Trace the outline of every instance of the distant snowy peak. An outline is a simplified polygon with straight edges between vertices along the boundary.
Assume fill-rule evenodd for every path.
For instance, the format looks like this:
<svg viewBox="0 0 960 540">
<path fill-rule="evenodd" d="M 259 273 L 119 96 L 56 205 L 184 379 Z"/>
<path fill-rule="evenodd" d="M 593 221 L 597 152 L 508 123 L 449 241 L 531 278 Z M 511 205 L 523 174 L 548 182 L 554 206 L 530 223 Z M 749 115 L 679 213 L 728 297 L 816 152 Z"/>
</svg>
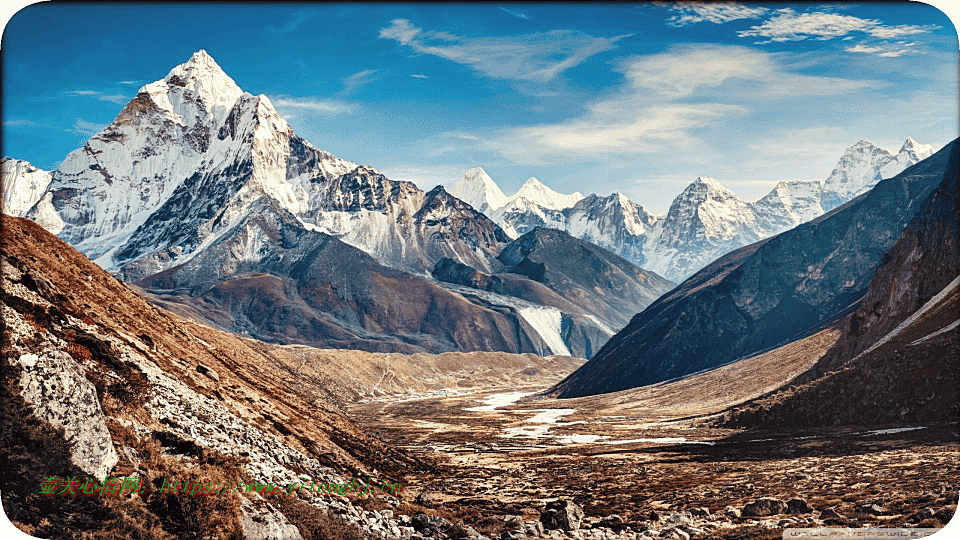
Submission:
<svg viewBox="0 0 960 540">
<path fill-rule="evenodd" d="M 488 215 L 508 204 L 508 199 L 499 187 L 481 167 L 476 167 L 467 171 L 464 176 L 447 192 L 470 205 L 476 210 Z"/>
<path fill-rule="evenodd" d="M 531 177 L 524 184 L 517 193 L 510 197 L 510 200 L 523 198 L 542 207 L 553 210 L 560 210 L 574 206 L 577 202 L 583 199 L 583 195 L 578 192 L 568 195 L 561 194 L 553 190 L 539 181 L 535 177 Z"/>
<path fill-rule="evenodd" d="M 39 201 L 51 179 L 51 173 L 35 167 L 26 161 L 5 157 L 2 161 L 2 175 L 3 213 L 20 217 Z"/>
<path fill-rule="evenodd" d="M 908 167 L 933 154 L 933 146 L 916 143 L 912 138 L 908 138 L 896 155 L 865 140 L 860 140 L 846 150 L 837 165 L 823 184 L 824 198 L 824 210 L 828 211 L 872 188 L 879 180 L 895 176 Z"/>
</svg>

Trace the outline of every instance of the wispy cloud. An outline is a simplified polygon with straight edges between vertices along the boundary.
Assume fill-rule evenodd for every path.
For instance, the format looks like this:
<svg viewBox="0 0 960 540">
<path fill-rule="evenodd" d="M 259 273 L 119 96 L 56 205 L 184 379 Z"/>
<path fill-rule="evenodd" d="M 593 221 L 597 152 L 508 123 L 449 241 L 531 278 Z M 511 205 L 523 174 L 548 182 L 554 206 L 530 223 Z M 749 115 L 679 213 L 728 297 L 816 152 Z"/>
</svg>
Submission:
<svg viewBox="0 0 960 540">
<path fill-rule="evenodd" d="M 701 46 L 681 47 L 662 53 L 627 59 L 618 69 L 624 73 L 626 82 L 612 94 L 587 106 L 584 115 L 555 123 L 510 128 L 493 134 L 476 145 L 508 157 L 515 161 L 535 164 L 566 160 L 598 159 L 613 156 L 662 153 L 674 150 L 688 150 L 701 143 L 698 131 L 734 116 L 746 116 L 756 108 L 779 99 L 794 99 L 804 96 L 842 95 L 873 85 L 872 81 L 855 81 L 795 73 L 781 66 L 774 55 L 745 47 Z"/>
<path fill-rule="evenodd" d="M 893 39 L 907 35 L 924 33 L 940 28 L 936 26 L 925 26 L 907 25 L 887 26 L 876 20 L 868 19 L 828 12 L 797 13 L 789 8 L 777 10 L 777 15 L 757 26 L 738 32 L 739 37 L 757 37 L 768 38 L 762 43 L 792 41 L 799 41 L 809 39 L 826 40 L 847 35 L 853 32 L 861 32 L 880 39 Z"/>
<path fill-rule="evenodd" d="M 99 124 L 86 121 L 80 118 L 78 118 L 73 127 L 72 132 L 78 135 L 85 136 L 91 136 L 99 132 L 105 128 L 107 124 Z"/>
<path fill-rule="evenodd" d="M 279 34 L 283 34 L 293 32 L 316 15 L 316 13 L 303 10 L 295 12 L 291 18 L 281 26 L 268 25 L 265 27 L 270 33 Z"/>
<path fill-rule="evenodd" d="M 374 76 L 377 72 L 377 70 L 372 70 L 368 69 L 353 74 L 343 79 L 344 93 L 349 93 L 356 89 L 373 80 Z"/>
<path fill-rule="evenodd" d="M 326 115 L 348 114 L 352 112 L 352 108 L 347 104 L 339 101 L 331 100 L 324 100 L 313 98 L 301 98 L 285 96 L 271 98 L 271 102 L 279 112 L 286 112 L 289 116 L 289 111 L 294 110 Z"/>
<path fill-rule="evenodd" d="M 106 101 L 119 104 L 124 104 L 130 99 L 126 96 L 117 94 L 107 94 L 103 92 L 91 90 L 73 90 L 65 92 L 69 95 L 74 96 L 85 96 L 94 98 L 102 101 Z"/>
<path fill-rule="evenodd" d="M 136 85 L 140 83 L 142 81 L 118 81 L 118 84 L 131 85 Z"/>
<path fill-rule="evenodd" d="M 667 24 L 676 27 L 680 27 L 703 22 L 708 22 L 716 24 L 720 24 L 736 20 L 757 18 L 766 14 L 769 9 L 761 7 L 750 7 L 736 3 L 677 3 L 670 6 L 671 10 L 681 13 L 667 20 Z"/>
<path fill-rule="evenodd" d="M 881 57 L 898 57 L 910 53 L 917 52 L 915 48 L 916 42 L 905 42 L 901 41 L 896 43 L 894 47 L 886 46 L 869 46 L 862 44 L 858 44 L 853 47 L 848 47 L 844 50 L 848 52 L 858 53 L 875 54 Z"/>
<path fill-rule="evenodd" d="M 527 15 L 519 11 L 509 9 L 502 6 L 498 6 L 501 10 L 514 17 L 526 20 L 530 18 Z"/>
<path fill-rule="evenodd" d="M 421 79 L 429 79 L 429 77 L 427 75 L 423 74 L 411 74 L 411 77 Z"/>
<path fill-rule="evenodd" d="M 392 20 L 391 26 L 380 30 L 379 37 L 386 39 L 391 39 L 420 53 L 433 55 L 466 65 L 490 77 L 534 81 L 549 81 L 565 71 L 583 62 L 595 54 L 616 48 L 616 42 L 625 37 L 598 38 L 578 32 L 562 30 L 512 37 L 463 37 L 443 32 L 425 31 L 414 26 L 406 19 Z"/>
</svg>

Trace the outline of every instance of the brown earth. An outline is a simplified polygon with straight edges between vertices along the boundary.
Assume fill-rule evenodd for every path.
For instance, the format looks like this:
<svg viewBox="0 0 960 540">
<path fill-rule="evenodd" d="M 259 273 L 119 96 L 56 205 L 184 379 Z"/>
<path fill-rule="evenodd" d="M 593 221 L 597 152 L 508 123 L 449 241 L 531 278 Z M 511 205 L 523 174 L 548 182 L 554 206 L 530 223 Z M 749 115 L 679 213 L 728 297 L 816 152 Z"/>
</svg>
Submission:
<svg viewBox="0 0 960 540">
<path fill-rule="evenodd" d="M 535 520 L 551 499 L 571 499 L 584 508 L 589 525 L 610 514 L 620 515 L 635 531 L 664 526 L 649 514 L 656 511 L 660 517 L 704 507 L 714 515 L 706 520 L 701 538 L 781 538 L 785 527 L 840 526 L 906 526 L 915 512 L 929 507 L 935 511 L 958 502 L 957 424 L 933 424 L 895 432 L 873 432 L 891 425 L 768 431 L 713 428 L 717 416 L 744 402 L 771 392 L 807 369 L 833 344 L 840 332 L 834 327 L 779 349 L 702 374 L 667 383 L 605 395 L 562 400 L 541 397 L 538 386 L 502 388 L 498 391 L 424 399 L 364 402 L 349 407 L 350 416 L 395 446 L 417 452 L 437 465 L 437 474 L 410 473 L 403 478 L 411 494 L 427 493 L 434 503 L 451 512 L 475 511 L 482 515 L 517 514 Z M 803 498 L 816 512 L 798 516 L 800 522 L 779 524 L 787 515 L 764 518 L 725 518 L 725 507 L 741 508 L 760 497 Z M 519 403 L 489 411 L 469 411 L 497 393 L 530 391 Z M 553 425 L 529 422 L 539 410 L 575 409 Z M 502 437 L 509 431 L 538 426 L 551 426 L 537 438 Z M 814 521 L 825 508 L 834 508 L 844 519 Z M 861 507 L 874 503 L 884 508 L 884 515 L 866 515 Z M 941 522 L 927 521 L 925 526 L 940 526 Z"/>
</svg>

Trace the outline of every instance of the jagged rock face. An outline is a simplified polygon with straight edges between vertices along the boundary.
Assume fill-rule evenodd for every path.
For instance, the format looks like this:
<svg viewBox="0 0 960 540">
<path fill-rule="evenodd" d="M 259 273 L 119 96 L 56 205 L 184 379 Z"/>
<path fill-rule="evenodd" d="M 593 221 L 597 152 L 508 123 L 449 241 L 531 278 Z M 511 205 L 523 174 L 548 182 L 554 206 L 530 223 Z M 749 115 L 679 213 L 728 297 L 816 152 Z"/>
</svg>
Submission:
<svg viewBox="0 0 960 540">
<path fill-rule="evenodd" d="M 39 354 L 27 353 L 11 359 L 11 364 L 20 370 L 21 394 L 27 404 L 32 407 L 36 415 L 55 427 L 63 429 L 65 437 L 72 447 L 71 461 L 83 471 L 102 482 L 119 459 L 100 407 L 95 387 L 84 377 L 82 369 L 67 353 L 57 350 L 52 342 Z M 34 334 L 33 328 L 15 311 L 5 306 L 3 314 L 7 331 L 12 332 L 14 341 L 23 339 Z"/>
<path fill-rule="evenodd" d="M 510 272 L 522 274 L 542 283 L 562 297 L 581 307 L 585 313 L 591 314 L 610 327 L 616 329 L 625 325 L 631 313 L 641 310 L 674 286 L 672 282 L 641 268 L 606 250 L 557 230 L 538 228 L 515 240 L 502 251 L 499 258 Z"/>
<path fill-rule="evenodd" d="M 566 231 L 570 234 L 604 248 L 643 268 L 647 262 L 643 250 L 647 235 L 660 218 L 646 212 L 642 207 L 634 203 L 621 193 L 617 192 L 607 197 L 591 195 L 583 199 L 564 213 L 566 217 Z"/>
<path fill-rule="evenodd" d="M 2 181 L 3 203 L 2 212 L 5 214 L 20 217 L 39 201 L 51 179 L 50 173 L 42 170 L 25 161 L 8 158 L 4 158 L 0 164 L 2 168 Z"/>
<path fill-rule="evenodd" d="M 202 307 L 209 321 L 225 329 L 270 341 L 379 352 L 509 351 L 514 352 L 539 352 L 547 349 L 540 335 L 511 308 L 493 305 L 441 287 L 433 280 L 381 265 L 373 257 L 327 234 L 305 229 L 291 213 L 271 199 L 263 198 L 252 204 L 245 218 L 187 262 L 136 282 L 167 302 L 178 302 Z"/>
<path fill-rule="evenodd" d="M 759 240 L 755 218 L 748 204 L 742 201 L 712 178 L 700 177 L 675 199 L 655 239 L 648 248 L 648 269 L 665 276 L 684 277 L 689 269 L 702 267 L 719 255 Z M 675 253 L 672 257 L 663 256 L 667 252 Z"/>
<path fill-rule="evenodd" d="M 700 177 L 674 200 L 666 216 L 653 216 L 618 192 L 608 197 L 557 194 L 533 178 L 520 192 L 495 206 L 476 199 L 481 191 L 499 193 L 499 188 L 482 169 L 472 169 L 458 184 L 454 194 L 462 193 L 479 201 L 473 207 L 479 208 L 501 226 L 510 238 L 517 238 L 537 227 L 554 228 L 604 247 L 640 266 L 675 281 L 682 281 L 722 255 L 753 242 L 783 232 L 817 217 L 873 187 L 881 178 L 889 178 L 932 154 L 933 148 L 908 139 L 896 155 L 863 140 L 848 148 L 826 182 L 804 181 L 780 182 L 768 195 L 753 203 L 743 201 L 712 178 Z"/>
<path fill-rule="evenodd" d="M 563 398 L 614 391 L 658 382 L 717 366 L 801 337 L 821 325 L 841 317 L 866 292 L 869 281 L 918 208 L 949 171 L 956 171 L 957 145 L 953 142 L 938 153 L 893 178 L 881 182 L 870 192 L 815 220 L 722 257 L 641 312 L 590 361 L 554 389 Z"/>
<path fill-rule="evenodd" d="M 437 192 L 430 197 L 411 183 L 391 181 L 373 169 L 334 157 L 298 137 L 264 96 L 244 94 L 204 51 L 200 51 L 184 64 L 173 69 L 165 79 L 146 85 L 111 124 L 63 162 L 43 199 L 33 207 L 30 217 L 50 228 L 106 268 L 119 270 L 127 279 L 138 279 L 184 262 L 241 221 L 252 204 L 263 196 L 274 200 L 308 227 L 333 235 L 373 255 L 384 264 L 424 274 L 443 256 L 455 256 L 486 270 L 507 239 L 493 222 L 453 198 Z"/>
</svg>

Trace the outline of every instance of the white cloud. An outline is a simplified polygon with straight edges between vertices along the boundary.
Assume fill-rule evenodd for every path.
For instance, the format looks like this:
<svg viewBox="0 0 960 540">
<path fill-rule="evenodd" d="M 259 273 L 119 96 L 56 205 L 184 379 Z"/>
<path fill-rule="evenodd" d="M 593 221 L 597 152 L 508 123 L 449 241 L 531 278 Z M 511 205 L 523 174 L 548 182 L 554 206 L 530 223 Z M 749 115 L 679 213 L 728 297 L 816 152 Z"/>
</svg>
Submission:
<svg viewBox="0 0 960 540">
<path fill-rule="evenodd" d="M 124 104 L 130 99 L 125 96 L 116 94 L 107 94 L 103 92 L 91 90 L 74 90 L 72 91 L 67 91 L 66 93 L 73 96 L 85 96 L 92 97 L 99 100 L 120 104 Z"/>
<path fill-rule="evenodd" d="M 940 27 L 934 26 L 920 26 L 910 25 L 888 26 L 876 20 L 859 18 L 854 16 L 825 12 L 797 13 L 790 8 L 777 10 L 777 15 L 750 29 L 738 32 L 739 37 L 765 37 L 770 42 L 798 41 L 810 38 L 821 40 L 826 40 L 847 35 L 852 32 L 862 32 L 876 38 L 885 39 L 893 39 L 901 36 L 928 32 Z"/>
<path fill-rule="evenodd" d="M 468 66 L 488 76 L 496 78 L 541 81 L 551 80 L 564 71 L 581 63 L 593 55 L 615 48 L 615 43 L 624 37 L 598 38 L 578 32 L 562 30 L 512 37 L 491 37 L 471 38 L 458 36 L 444 32 L 424 31 L 414 26 L 406 19 L 392 20 L 391 26 L 380 30 L 379 37 L 387 39 L 392 39 L 422 54 L 430 54 Z"/>
<path fill-rule="evenodd" d="M 748 7 L 741 4 L 729 2 L 731 3 L 679 3 L 672 5 L 669 9 L 682 13 L 667 20 L 667 24 L 676 27 L 680 27 L 702 22 L 708 22 L 716 24 L 720 24 L 736 20 L 757 18 L 767 13 L 769 9 L 761 7 Z"/>
<path fill-rule="evenodd" d="M 373 80 L 373 75 L 378 71 L 368 69 L 353 74 L 343 79 L 344 88 L 344 92 L 349 92 Z"/>
<path fill-rule="evenodd" d="M 80 118 L 78 118 L 73 127 L 72 132 L 78 135 L 85 136 L 91 136 L 99 132 L 105 128 L 107 124 L 98 124 L 86 121 Z"/>
<path fill-rule="evenodd" d="M 421 79 L 429 79 L 429 77 L 427 75 L 423 74 L 411 74 L 411 77 Z"/>
<path fill-rule="evenodd" d="M 778 64 L 775 55 L 748 48 L 731 46 L 698 47 L 678 47 L 663 53 L 627 59 L 621 67 L 627 81 L 614 93 L 589 105 L 580 117 L 556 123 L 512 128 L 498 132 L 482 141 L 478 146 L 509 157 L 517 162 L 546 163 L 558 160 L 598 159 L 619 155 L 664 153 L 674 150 L 688 150 L 702 143 L 697 131 L 736 115 L 743 117 L 764 103 L 807 96 L 840 95 L 875 84 L 868 81 L 855 81 L 794 73 Z"/>
<path fill-rule="evenodd" d="M 912 47 L 917 43 L 898 42 L 899 47 L 871 46 L 867 46 L 862 44 L 858 44 L 853 47 L 848 47 L 844 50 L 848 52 L 872 54 L 876 54 L 881 57 L 898 57 L 908 53 L 916 52 L 916 49 Z"/>
<path fill-rule="evenodd" d="M 526 20 L 530 18 L 527 15 L 521 12 L 514 10 L 509 9 L 499 6 L 500 9 L 505 12 L 514 17 Z"/>
<path fill-rule="evenodd" d="M 271 98 L 271 102 L 278 111 L 291 109 L 323 114 L 327 115 L 348 114 L 352 112 L 351 107 L 343 102 L 327 100 L 320 100 L 313 98 L 276 97 L 278 98 Z"/>
</svg>

